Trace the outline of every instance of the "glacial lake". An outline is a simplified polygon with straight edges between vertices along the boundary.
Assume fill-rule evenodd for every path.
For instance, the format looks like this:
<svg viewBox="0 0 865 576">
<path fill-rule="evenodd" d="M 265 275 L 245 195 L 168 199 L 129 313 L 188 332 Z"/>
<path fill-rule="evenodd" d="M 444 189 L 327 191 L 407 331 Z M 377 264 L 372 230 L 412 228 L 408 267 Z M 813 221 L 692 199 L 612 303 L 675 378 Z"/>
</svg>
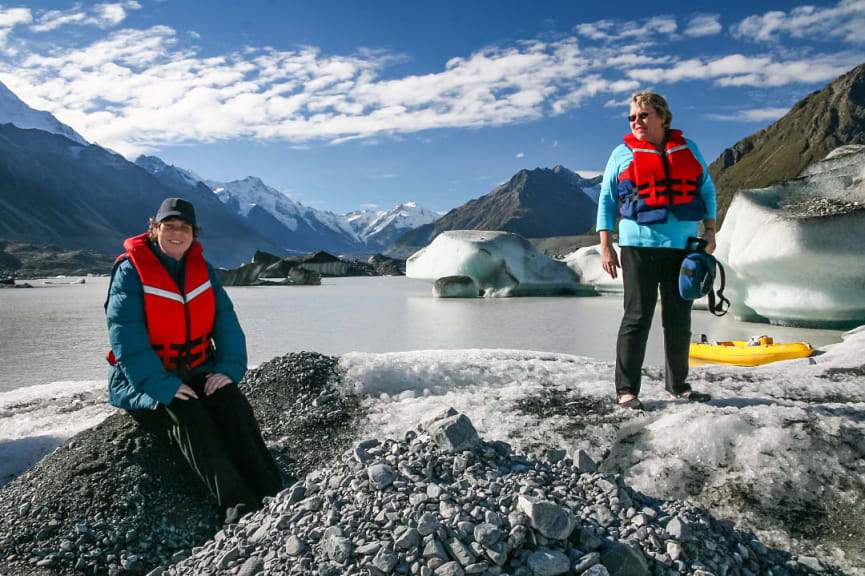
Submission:
<svg viewBox="0 0 865 576">
<path fill-rule="evenodd" d="M 374 353 L 434 349 L 503 348 L 566 353 L 614 361 L 617 329 L 622 315 L 621 296 L 445 300 L 433 298 L 428 283 L 402 277 L 324 278 L 321 286 L 298 287 L 280 286 L 227 288 L 246 334 L 250 367 L 289 352 L 305 350 L 337 355 L 353 351 Z M 28 281 L 34 289 L 0 289 L 0 391 L 60 381 L 104 380 L 106 376 L 107 332 L 103 309 L 109 278 L 88 277 L 85 284 L 61 284 L 79 279 L 73 278 Z M 771 335 L 778 341 L 807 341 L 816 347 L 840 341 L 842 332 L 831 330 L 810 330 L 740 322 L 730 317 L 717 318 L 705 311 L 693 311 L 692 333 L 706 333 L 710 340 L 746 339 L 754 335 Z M 647 352 L 646 364 L 663 366 L 663 343 L 659 313 L 657 309 Z"/>
</svg>

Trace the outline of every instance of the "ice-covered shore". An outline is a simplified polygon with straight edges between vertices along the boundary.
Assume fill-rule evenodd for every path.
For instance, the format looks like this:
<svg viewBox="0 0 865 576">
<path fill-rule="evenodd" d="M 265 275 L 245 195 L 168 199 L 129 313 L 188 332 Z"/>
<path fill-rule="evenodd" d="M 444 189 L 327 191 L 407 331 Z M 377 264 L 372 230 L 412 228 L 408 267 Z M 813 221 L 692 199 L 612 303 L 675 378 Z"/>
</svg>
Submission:
<svg viewBox="0 0 865 576">
<path fill-rule="evenodd" d="M 541 454 L 552 448 L 587 451 L 605 474 L 620 474 L 625 484 L 650 498 L 684 500 L 707 509 L 716 517 L 732 520 L 738 529 L 754 531 L 763 544 L 837 565 L 850 574 L 863 574 L 865 525 L 865 327 L 847 333 L 842 343 L 822 349 L 816 357 L 757 368 L 703 367 L 692 370 L 691 385 L 714 395 L 713 401 L 702 406 L 669 400 L 663 392 L 661 369 L 646 368 L 642 398 L 649 411 L 639 414 L 612 405 L 612 367 L 609 363 L 568 355 L 512 350 L 463 350 L 343 355 L 329 380 L 341 396 L 354 398 L 350 426 L 324 425 L 314 429 L 312 437 L 292 447 L 292 454 L 306 453 L 303 471 L 325 463 L 315 459 L 313 444 L 339 451 L 340 442 L 370 438 L 401 438 L 428 414 L 450 405 L 469 416 L 483 438 L 507 441 L 518 451 Z M 83 417 L 105 411 L 103 383 L 78 384 L 71 403 L 69 394 L 56 400 L 48 389 L 23 401 L 13 393 L 0 394 L 0 447 L 27 449 L 28 439 L 46 437 L 39 428 L 51 429 L 50 438 L 58 445 L 82 428 L 92 426 Z M 297 397 L 279 392 L 280 362 L 252 376 L 250 393 L 265 374 L 269 379 L 257 400 L 267 439 L 277 448 L 301 431 L 297 407 L 310 407 L 316 393 L 310 390 Z M 16 494 L 40 495 L 40 491 L 22 486 L 23 477 L 15 483 Z M 47 457 L 62 465 L 65 447 Z M 9 502 L 16 515 L 24 502 Z M 7 527 L 20 521 L 4 515 Z M 10 492 L 2 490 L 0 501 Z"/>
</svg>

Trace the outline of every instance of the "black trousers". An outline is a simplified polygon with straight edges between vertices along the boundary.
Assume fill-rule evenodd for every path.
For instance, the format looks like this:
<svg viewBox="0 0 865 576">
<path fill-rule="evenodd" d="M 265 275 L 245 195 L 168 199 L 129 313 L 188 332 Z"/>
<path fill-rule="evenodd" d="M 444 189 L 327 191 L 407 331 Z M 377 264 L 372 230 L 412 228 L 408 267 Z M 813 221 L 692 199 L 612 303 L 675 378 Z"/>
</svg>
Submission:
<svg viewBox="0 0 865 576">
<path fill-rule="evenodd" d="M 276 494 L 281 488 L 280 473 L 262 438 L 250 404 L 234 382 L 208 396 L 204 394 L 205 376 L 201 375 L 186 382 L 198 394 L 198 399 L 183 400 L 176 398 L 168 405 L 159 404 L 155 410 L 134 410 L 128 411 L 144 429 L 154 434 L 167 444 L 179 450 L 185 460 L 214 496 L 227 523 L 237 521 L 244 513 L 260 509 L 262 498 Z"/>
<path fill-rule="evenodd" d="M 688 252 L 682 249 L 633 247 L 623 246 L 620 251 L 624 290 L 624 314 L 618 334 L 615 381 L 617 395 L 631 394 L 638 395 L 641 387 L 641 371 L 655 306 L 660 288 L 665 350 L 665 387 L 668 392 L 679 395 L 691 389 L 686 380 L 688 373 L 688 359 L 691 334 L 691 315 L 692 301 L 681 298 L 678 289 L 678 279 L 681 263 Z"/>
</svg>

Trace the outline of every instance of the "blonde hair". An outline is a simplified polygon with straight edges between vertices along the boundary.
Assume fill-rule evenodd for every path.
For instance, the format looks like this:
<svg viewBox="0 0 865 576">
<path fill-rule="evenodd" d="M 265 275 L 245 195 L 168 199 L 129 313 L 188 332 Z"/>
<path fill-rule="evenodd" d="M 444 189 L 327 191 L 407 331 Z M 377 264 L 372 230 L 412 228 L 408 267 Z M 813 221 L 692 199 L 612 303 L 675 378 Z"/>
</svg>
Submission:
<svg viewBox="0 0 865 576">
<path fill-rule="evenodd" d="M 148 239 L 152 242 L 156 242 L 157 240 L 156 232 L 161 222 L 157 222 L 154 217 L 150 217 L 148 227 Z M 193 226 L 193 237 L 197 238 L 202 231 L 201 227 Z M 162 222 L 172 219 L 177 219 L 175 218 L 166 218 Z"/>
<path fill-rule="evenodd" d="M 658 115 L 664 119 L 664 128 L 669 129 L 672 121 L 673 115 L 664 97 L 656 93 L 645 91 L 634 93 L 631 98 L 631 103 L 645 107 L 650 106 L 655 110 Z"/>
</svg>

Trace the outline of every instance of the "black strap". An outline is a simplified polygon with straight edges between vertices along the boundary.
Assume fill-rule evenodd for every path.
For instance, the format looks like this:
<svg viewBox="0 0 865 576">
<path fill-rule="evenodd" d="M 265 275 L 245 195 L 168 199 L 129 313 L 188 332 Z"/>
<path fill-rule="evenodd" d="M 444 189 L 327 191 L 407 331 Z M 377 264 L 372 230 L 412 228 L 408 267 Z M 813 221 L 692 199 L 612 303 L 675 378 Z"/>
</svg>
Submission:
<svg viewBox="0 0 865 576">
<path fill-rule="evenodd" d="M 717 259 L 715 259 L 716 267 L 720 272 L 721 284 L 720 288 L 716 291 L 710 291 L 708 295 L 709 307 L 709 311 L 716 316 L 720 317 L 724 315 L 728 312 L 730 306 L 730 302 L 723 294 L 725 286 L 725 272 L 723 267 Z M 718 302 L 716 302 L 715 297 L 717 293 Z"/>
</svg>

